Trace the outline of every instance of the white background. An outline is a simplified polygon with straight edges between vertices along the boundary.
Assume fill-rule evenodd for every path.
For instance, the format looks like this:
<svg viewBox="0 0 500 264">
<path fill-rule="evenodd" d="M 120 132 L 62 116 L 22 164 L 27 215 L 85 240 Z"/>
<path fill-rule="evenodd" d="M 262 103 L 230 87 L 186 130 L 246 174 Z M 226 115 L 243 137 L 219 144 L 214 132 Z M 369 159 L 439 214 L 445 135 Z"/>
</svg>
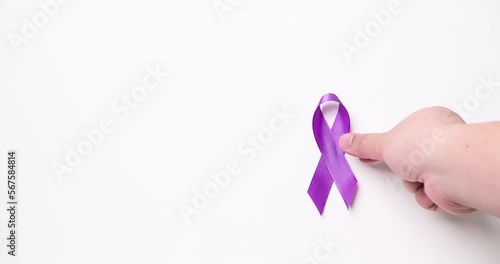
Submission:
<svg viewBox="0 0 500 264">
<path fill-rule="evenodd" d="M 0 6 L 0 148 L 5 161 L 7 149 L 18 151 L 19 199 L 18 224 L 18 258 L 6 254 L 7 213 L 3 208 L 0 214 L 0 263 L 104 263 L 108 264 L 163 263 L 306 263 L 320 244 L 318 240 L 331 240 L 337 245 L 322 263 L 500 263 L 500 220 L 481 213 L 458 217 L 426 211 L 418 206 L 393 173 L 382 164 L 366 165 L 353 158 L 348 159 L 359 181 L 359 188 L 353 209 L 347 211 L 336 189 L 332 189 L 324 215 L 320 216 L 306 192 L 320 155 L 310 127 L 312 114 L 321 95 L 332 91 L 342 99 L 350 112 L 353 132 L 385 132 L 411 112 L 427 106 L 440 105 L 452 108 L 473 96 L 481 76 L 492 75 L 494 80 L 500 80 L 500 4 L 496 1 L 419 1 L 401 0 L 402 11 L 348 63 L 340 48 L 342 42 L 353 44 L 356 27 L 362 28 L 373 19 L 369 12 L 386 9 L 388 1 L 264 0 L 243 0 L 221 19 L 210 0 L 136 0 L 92 1 L 74 0 L 64 6 L 32 37 L 16 49 L 9 40 L 12 33 L 22 36 L 23 18 L 30 20 L 43 10 L 37 1 L 2 0 Z M 210 173 L 222 170 L 232 159 L 241 163 L 241 172 L 187 224 L 179 210 L 181 204 L 190 205 L 194 196 L 193 189 L 201 189 L 211 182 Z M 112 119 L 115 128 L 81 163 L 59 181 L 52 167 L 55 162 L 64 163 L 68 146 L 73 147 L 85 139 L 81 131 L 94 129 L 106 118 Z M 148 73 L 145 68 L 157 66 L 172 73 L 123 120 L 111 110 L 113 102 L 134 89 Z M 238 150 L 238 145 L 268 127 L 274 115 L 273 109 L 284 109 L 296 117 L 250 162 Z M 498 91 L 477 105 L 465 118 L 468 123 L 500 119 L 500 95 Z M 6 197 L 6 171 L 4 167 L 0 184 L 1 197 Z"/>
</svg>

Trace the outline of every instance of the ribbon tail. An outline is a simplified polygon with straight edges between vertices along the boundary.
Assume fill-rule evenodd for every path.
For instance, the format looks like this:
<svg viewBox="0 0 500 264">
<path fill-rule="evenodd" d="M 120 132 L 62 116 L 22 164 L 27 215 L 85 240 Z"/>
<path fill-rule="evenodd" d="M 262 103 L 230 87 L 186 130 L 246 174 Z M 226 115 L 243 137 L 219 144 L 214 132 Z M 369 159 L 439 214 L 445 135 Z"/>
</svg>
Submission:
<svg viewBox="0 0 500 264">
<path fill-rule="evenodd" d="M 332 178 L 326 163 L 323 157 L 321 157 L 309 187 L 308 192 L 310 197 L 316 206 L 321 216 L 323 212 L 332 186 L 334 182 L 333 178 Z"/>
<path fill-rule="evenodd" d="M 339 192 L 341 195 L 348 209 L 352 206 L 357 189 L 357 181 L 353 174 L 351 172 L 351 175 L 347 176 L 347 174 L 343 180 L 342 178 L 342 182 L 337 181 L 335 183 Z"/>
<path fill-rule="evenodd" d="M 335 184 L 345 203 L 348 209 L 352 206 L 357 189 L 357 180 L 348 162 L 343 153 L 338 146 L 337 156 L 338 155 L 337 161 L 337 165 L 335 169 L 331 171 L 331 175 L 335 182 Z"/>
</svg>

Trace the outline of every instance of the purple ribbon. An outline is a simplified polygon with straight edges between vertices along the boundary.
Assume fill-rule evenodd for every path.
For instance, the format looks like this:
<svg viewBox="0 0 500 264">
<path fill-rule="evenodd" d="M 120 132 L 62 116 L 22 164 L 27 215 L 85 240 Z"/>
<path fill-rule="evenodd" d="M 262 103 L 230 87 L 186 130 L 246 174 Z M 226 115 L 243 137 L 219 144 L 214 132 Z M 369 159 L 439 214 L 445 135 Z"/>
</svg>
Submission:
<svg viewBox="0 0 500 264">
<path fill-rule="evenodd" d="M 345 157 L 345 153 L 340 147 L 338 142 L 339 136 L 350 132 L 350 118 L 347 110 L 338 97 L 333 94 L 326 94 L 321 99 L 315 111 L 313 118 L 313 130 L 315 138 L 322 155 L 320 159 L 308 190 L 308 193 L 319 211 L 322 214 L 333 183 L 335 183 L 347 207 L 350 208 L 354 199 L 357 187 L 357 181 Z M 338 112 L 331 128 L 329 126 L 321 110 L 321 105 L 326 102 L 338 102 Z"/>
</svg>

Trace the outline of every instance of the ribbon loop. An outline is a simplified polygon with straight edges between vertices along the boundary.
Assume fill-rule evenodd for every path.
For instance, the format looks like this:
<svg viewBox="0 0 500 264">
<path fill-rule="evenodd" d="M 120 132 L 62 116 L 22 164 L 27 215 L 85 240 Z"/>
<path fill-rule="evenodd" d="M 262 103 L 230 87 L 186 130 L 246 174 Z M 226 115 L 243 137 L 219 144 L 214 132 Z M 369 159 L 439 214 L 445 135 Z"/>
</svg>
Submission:
<svg viewBox="0 0 500 264">
<path fill-rule="evenodd" d="M 354 199 L 357 187 L 357 181 L 345 157 L 345 153 L 339 146 L 338 141 L 341 135 L 349 133 L 350 129 L 350 118 L 347 110 L 338 97 L 334 94 L 325 94 L 321 99 L 315 111 L 313 118 L 313 130 L 315 138 L 321 153 L 322 154 L 309 187 L 308 193 L 316 206 L 320 214 L 322 214 L 333 183 L 335 183 L 347 207 L 350 208 Z M 327 102 L 335 102 L 339 103 L 338 112 L 331 128 L 329 126 L 325 118 L 321 109 L 321 105 Z"/>
</svg>

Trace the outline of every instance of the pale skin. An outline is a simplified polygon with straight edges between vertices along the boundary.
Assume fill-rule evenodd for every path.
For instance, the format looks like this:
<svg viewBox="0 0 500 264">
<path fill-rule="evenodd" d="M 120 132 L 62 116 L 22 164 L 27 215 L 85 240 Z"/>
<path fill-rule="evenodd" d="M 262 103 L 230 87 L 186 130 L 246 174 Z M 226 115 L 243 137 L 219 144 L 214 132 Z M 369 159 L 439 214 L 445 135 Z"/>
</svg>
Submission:
<svg viewBox="0 0 500 264">
<path fill-rule="evenodd" d="M 412 114 L 386 133 L 358 134 L 351 133 L 342 136 L 339 140 L 339 144 L 345 152 L 367 162 L 376 161 L 384 161 L 395 173 L 401 177 L 407 190 L 414 194 L 418 204 L 426 209 L 434 211 L 443 211 L 456 215 L 466 214 L 478 210 L 500 217 L 500 122 L 494 122 L 474 124 L 467 124 L 455 113 L 447 108 L 439 107 L 432 107 L 420 110 Z"/>
</svg>

